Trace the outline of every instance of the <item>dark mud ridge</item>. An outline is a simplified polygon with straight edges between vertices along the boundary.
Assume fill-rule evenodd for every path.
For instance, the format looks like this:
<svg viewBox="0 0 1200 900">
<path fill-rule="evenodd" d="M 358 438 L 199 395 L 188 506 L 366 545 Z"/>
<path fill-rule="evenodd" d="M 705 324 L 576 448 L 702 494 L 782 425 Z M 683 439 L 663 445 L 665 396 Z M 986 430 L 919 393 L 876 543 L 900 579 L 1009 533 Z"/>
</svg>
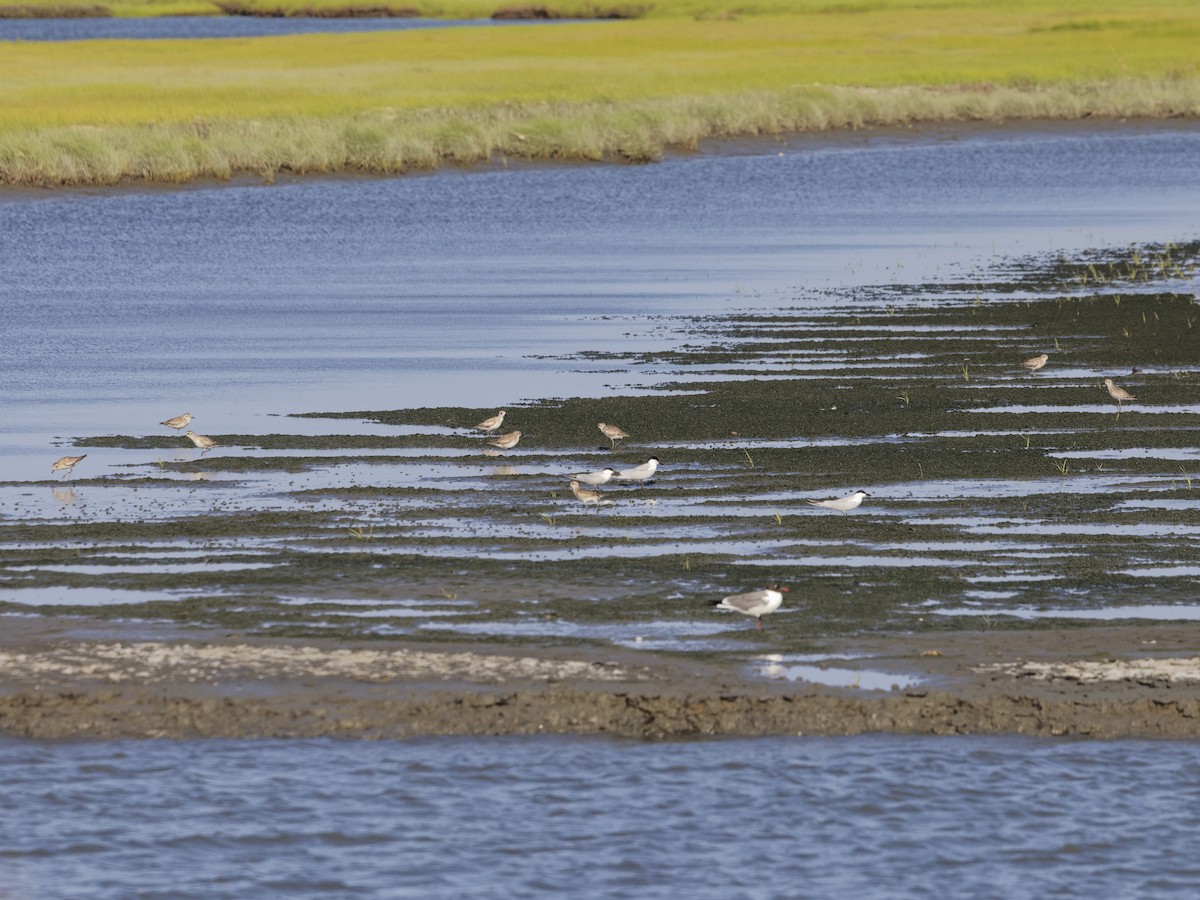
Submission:
<svg viewBox="0 0 1200 900">
<path fill-rule="evenodd" d="M 1045 631 L 942 634 L 936 640 L 903 634 L 826 649 L 831 656 L 869 670 L 885 665 L 911 686 L 883 691 L 780 682 L 750 677 L 735 666 L 638 653 L 556 652 L 493 648 L 273 641 L 232 636 L 215 639 L 109 641 L 100 636 L 61 638 L 62 623 L 23 622 L 7 634 L 0 655 L 0 734 L 40 739 L 99 738 L 309 737 L 398 738 L 422 735 L 598 734 L 647 739 L 718 736 L 843 735 L 878 732 L 913 734 L 1012 734 L 1053 736 L 1200 738 L 1200 626 L 1092 628 L 1055 633 Z"/>
</svg>

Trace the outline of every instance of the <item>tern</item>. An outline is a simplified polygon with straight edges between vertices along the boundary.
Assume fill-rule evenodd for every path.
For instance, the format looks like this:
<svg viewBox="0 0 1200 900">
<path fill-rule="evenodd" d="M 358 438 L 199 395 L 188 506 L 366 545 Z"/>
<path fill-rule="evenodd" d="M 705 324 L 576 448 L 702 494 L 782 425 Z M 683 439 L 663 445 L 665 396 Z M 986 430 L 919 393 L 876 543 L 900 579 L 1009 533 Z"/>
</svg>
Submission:
<svg viewBox="0 0 1200 900">
<path fill-rule="evenodd" d="M 1031 373 L 1035 373 L 1045 366 L 1048 360 L 1048 354 L 1041 354 L 1041 355 L 1027 359 L 1021 365 Z"/>
<path fill-rule="evenodd" d="M 648 481 L 652 480 L 659 466 L 659 460 L 652 456 L 646 463 L 635 467 L 618 471 L 613 477 L 615 480 L 626 481 Z"/>
<path fill-rule="evenodd" d="M 66 456 L 62 457 L 52 464 L 52 473 L 57 471 L 66 470 L 66 478 L 69 478 L 73 471 L 73 467 L 86 458 L 86 454 L 78 456 Z"/>
<path fill-rule="evenodd" d="M 616 442 L 631 436 L 616 426 L 601 422 L 597 424 L 599 429 L 605 437 L 609 438 L 612 443 L 612 449 L 615 449 Z"/>
<path fill-rule="evenodd" d="M 506 410 L 499 410 L 497 414 L 482 421 L 475 426 L 476 429 L 489 433 L 496 431 L 500 428 L 504 420 L 506 414 Z"/>
<path fill-rule="evenodd" d="M 576 474 L 571 477 L 580 483 L 594 486 L 598 486 L 606 484 L 610 481 L 616 473 L 612 468 L 606 468 L 596 472 Z"/>
<path fill-rule="evenodd" d="M 808 503 L 812 505 L 844 512 L 852 510 L 860 506 L 864 498 L 868 496 L 867 492 L 859 490 L 848 496 L 840 498 L 827 500 L 807 500 Z"/>
<path fill-rule="evenodd" d="M 782 594 L 788 591 L 787 587 L 772 583 L 765 589 L 726 597 L 711 604 L 715 608 L 728 609 L 757 618 L 758 630 L 763 629 L 762 616 L 772 613 L 780 607 L 783 598 Z"/>
<path fill-rule="evenodd" d="M 190 412 L 185 412 L 184 414 L 165 420 L 159 423 L 177 430 L 185 428 L 194 417 Z"/>
</svg>

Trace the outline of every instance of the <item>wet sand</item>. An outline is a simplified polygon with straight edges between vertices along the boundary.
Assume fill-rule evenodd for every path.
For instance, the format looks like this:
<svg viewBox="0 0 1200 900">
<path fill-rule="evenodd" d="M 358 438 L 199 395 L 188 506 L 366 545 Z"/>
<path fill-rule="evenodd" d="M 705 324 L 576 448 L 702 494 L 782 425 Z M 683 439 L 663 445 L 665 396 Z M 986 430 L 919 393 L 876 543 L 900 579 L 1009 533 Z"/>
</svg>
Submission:
<svg viewBox="0 0 1200 900">
<path fill-rule="evenodd" d="M 494 645 L 449 646 L 400 641 L 358 642 L 266 639 L 211 631 L 141 626 L 137 639 L 119 638 L 110 624 L 61 618 L 6 617 L 0 644 L 0 734 L 39 739 L 291 737 L 401 738 L 422 735 L 605 734 L 644 739 L 802 734 L 845 735 L 875 732 L 910 734 L 1012 734 L 1050 736 L 1200 738 L 1200 625 L 1134 625 L 1063 630 L 948 632 L 932 635 L 897 634 L 821 640 L 817 653 L 835 666 L 916 679 L 904 689 L 840 688 L 757 676 L 744 659 L 713 662 L 621 649 L 533 649 Z"/>
</svg>

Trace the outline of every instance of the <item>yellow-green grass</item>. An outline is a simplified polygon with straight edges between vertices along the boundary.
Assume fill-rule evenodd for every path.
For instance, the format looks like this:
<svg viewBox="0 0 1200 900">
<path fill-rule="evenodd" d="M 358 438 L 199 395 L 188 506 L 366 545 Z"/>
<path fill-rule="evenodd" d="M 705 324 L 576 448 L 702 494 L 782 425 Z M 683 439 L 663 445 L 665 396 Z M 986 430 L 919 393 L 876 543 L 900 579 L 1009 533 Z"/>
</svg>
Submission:
<svg viewBox="0 0 1200 900">
<path fill-rule="evenodd" d="M 532 27 L 468 28 L 232 40 L 12 43 L 0 52 L 0 181 L 11 184 L 110 183 L 139 178 L 175 181 L 248 172 L 360 170 L 386 172 L 505 156 L 592 159 L 611 156 L 653 160 L 668 146 L 689 146 L 706 137 L 924 121 L 1099 116 L 1200 116 L 1200 4 L 1161 0 L 1141 4 L 1012 0 L 1002 5 L 949 0 L 936 7 L 886 0 L 854 11 L 830 12 L 831 4 L 794 3 L 820 12 L 700 19 L 684 16 Z"/>
</svg>

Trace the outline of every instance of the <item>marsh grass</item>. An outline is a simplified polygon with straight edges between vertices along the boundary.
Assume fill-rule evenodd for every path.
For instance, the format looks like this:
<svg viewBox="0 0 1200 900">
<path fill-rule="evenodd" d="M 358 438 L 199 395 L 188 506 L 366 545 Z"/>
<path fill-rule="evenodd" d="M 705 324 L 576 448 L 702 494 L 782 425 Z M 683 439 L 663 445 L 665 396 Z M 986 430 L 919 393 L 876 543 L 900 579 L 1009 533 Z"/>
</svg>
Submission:
<svg viewBox="0 0 1200 900">
<path fill-rule="evenodd" d="M 381 33 L 312 35 L 246 40 L 13 42 L 0 55 L 0 82 L 7 86 L 0 110 L 0 183 L 27 185 L 112 184 L 130 180 L 179 182 L 202 178 L 344 171 L 387 173 L 512 159 L 653 162 L 671 148 L 693 149 L 704 139 L 937 122 L 1049 119 L 1194 117 L 1200 115 L 1200 81 L 1194 49 L 1200 39 L 1200 7 L 1168 0 L 1100 18 L 1098 29 L 1055 28 L 1071 15 L 1047 0 L 1011 0 L 1000 10 L 968 0 L 950 0 L 935 10 L 891 1 L 844 9 L 797 1 L 794 15 L 695 18 L 701 6 L 677 0 L 639 21 L 571 23 L 545 28 L 460 28 Z"/>
<path fill-rule="evenodd" d="M 635 102 L 619 108 L 608 104 L 545 104 L 462 111 L 432 110 L 337 117 L 109 125 L 61 125 L 49 128 L 0 130 L 0 182 L 12 185 L 112 185 L 133 180 L 173 183 L 250 174 L 270 181 L 276 173 L 313 174 L 341 172 L 389 174 L 510 159 L 651 162 L 671 149 L 694 149 L 706 139 L 930 122 L 989 121 L 1061 117 L 1063 107 L 1079 109 L 1077 91 L 1065 84 L 1031 97 L 1018 90 L 992 92 L 986 107 L 960 93 L 934 88 L 861 89 L 821 88 Z M 1093 107 L 1093 115 L 1120 117 L 1152 116 L 1165 104 L 1200 115 L 1200 88 L 1167 81 L 1156 86 L 1145 84 L 1113 85 L 1112 93 Z M 1152 98 L 1145 105 L 1121 99 L 1127 87 L 1137 98 Z"/>
</svg>

